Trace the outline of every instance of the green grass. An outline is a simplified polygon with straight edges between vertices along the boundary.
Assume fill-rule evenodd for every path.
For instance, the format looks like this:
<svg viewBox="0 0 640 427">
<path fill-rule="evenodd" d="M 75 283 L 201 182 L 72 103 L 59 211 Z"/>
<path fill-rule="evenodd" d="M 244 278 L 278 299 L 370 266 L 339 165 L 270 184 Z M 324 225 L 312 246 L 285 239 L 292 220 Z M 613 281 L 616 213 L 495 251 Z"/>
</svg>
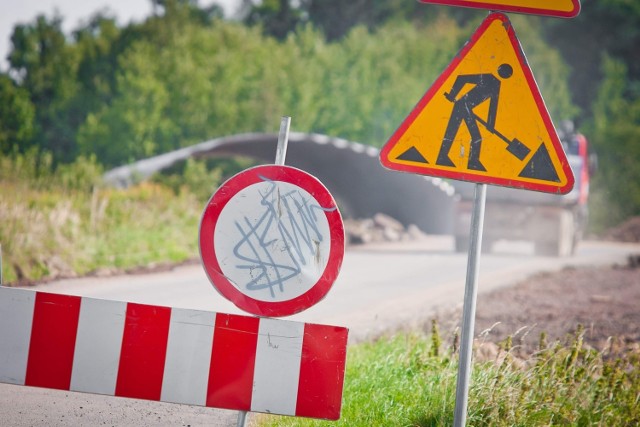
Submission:
<svg viewBox="0 0 640 427">
<path fill-rule="evenodd" d="M 543 346 L 539 352 L 525 361 L 517 359 L 504 349 L 496 359 L 474 363 L 469 395 L 467 426 L 543 426 L 556 425 L 579 426 L 640 426 L 640 355 L 637 350 L 620 354 L 615 357 L 604 357 L 605 353 L 584 349 L 580 333 L 566 345 L 556 343 L 550 347 Z M 433 344 L 439 340 L 413 333 L 402 334 L 349 348 L 341 419 L 336 422 L 260 414 L 255 424 L 261 427 L 295 426 L 451 426 L 453 422 L 457 368 L 457 357 L 449 350 L 443 353 Z"/>
<path fill-rule="evenodd" d="M 98 269 L 123 269 L 166 262 L 173 263 L 197 257 L 197 234 L 199 218 L 205 202 L 198 203 L 191 194 L 175 195 L 168 189 L 155 184 L 143 184 L 127 190 L 96 189 L 91 193 L 71 191 L 57 195 L 55 190 L 45 191 L 33 190 L 18 184 L 13 185 L 5 184 L 0 190 L 0 221 L 4 225 L 0 230 L 0 240 L 3 250 L 3 270 L 5 282 L 34 281 L 57 275 L 82 275 Z"/>
<path fill-rule="evenodd" d="M 73 165 L 59 167 L 52 173 L 45 156 L 44 160 L 36 160 L 36 155 L 25 155 L 14 159 L 0 158 L 0 242 L 3 258 L 3 278 L 5 284 L 28 283 L 53 277 L 81 275 L 97 270 L 122 270 L 155 264 L 180 262 L 198 257 L 198 224 L 207 199 L 203 194 L 211 192 L 201 181 L 197 193 L 186 186 L 181 187 L 151 182 L 142 183 L 125 190 L 106 188 L 100 184 L 101 171 L 94 161 L 82 160 Z M 208 188 L 215 187 L 220 176 L 213 175 Z M 204 169 L 198 176 L 204 181 L 209 176 Z M 38 169 L 32 165 L 38 161 L 46 163 Z"/>
</svg>

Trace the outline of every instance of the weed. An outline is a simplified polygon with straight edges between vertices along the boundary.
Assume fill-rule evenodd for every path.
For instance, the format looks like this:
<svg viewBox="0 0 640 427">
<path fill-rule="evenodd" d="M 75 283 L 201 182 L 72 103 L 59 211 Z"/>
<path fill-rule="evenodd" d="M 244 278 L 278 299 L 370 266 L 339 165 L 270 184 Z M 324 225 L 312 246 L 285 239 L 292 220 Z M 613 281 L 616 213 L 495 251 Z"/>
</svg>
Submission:
<svg viewBox="0 0 640 427">
<path fill-rule="evenodd" d="M 546 335 L 541 336 L 538 352 L 523 361 L 510 354 L 513 349 L 512 340 L 508 338 L 503 342 L 500 359 L 475 362 L 470 385 L 467 426 L 541 426 L 554 425 L 635 426 L 640 424 L 640 355 L 637 349 L 615 359 L 605 357 L 605 352 L 584 348 L 582 339 L 584 328 L 579 327 L 567 343 L 556 342 L 549 346 L 546 342 Z M 338 422 L 332 422 L 268 415 L 258 416 L 256 424 L 262 427 L 291 426 L 448 426 L 453 422 L 457 362 L 451 350 L 435 353 L 434 345 L 439 342 L 439 336 L 426 336 L 415 333 L 408 333 L 350 347 L 344 388 L 342 417 Z M 434 321 L 431 332 L 437 334 L 437 325 Z"/>
<path fill-rule="evenodd" d="M 177 194 L 166 186 L 152 183 L 142 183 L 126 190 L 102 188 L 98 185 L 101 171 L 93 159 L 79 159 L 72 165 L 61 165 L 52 172 L 49 156 L 30 153 L 0 160 L 0 243 L 3 249 L 3 277 L 5 284 L 30 283 L 51 278 L 81 275 L 98 269 L 119 270 L 159 263 L 174 263 L 197 257 L 197 239 L 198 221 L 206 200 L 200 200 L 186 187 Z"/>
</svg>

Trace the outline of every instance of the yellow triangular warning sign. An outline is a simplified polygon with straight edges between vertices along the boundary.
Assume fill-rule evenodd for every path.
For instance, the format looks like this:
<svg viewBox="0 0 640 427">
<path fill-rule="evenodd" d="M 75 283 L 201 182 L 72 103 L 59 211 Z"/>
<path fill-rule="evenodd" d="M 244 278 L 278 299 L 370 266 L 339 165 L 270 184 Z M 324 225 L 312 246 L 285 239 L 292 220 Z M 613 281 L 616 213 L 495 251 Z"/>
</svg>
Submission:
<svg viewBox="0 0 640 427">
<path fill-rule="evenodd" d="M 573 188 L 574 178 L 563 149 L 515 33 L 507 17 L 499 13 L 492 13 L 485 20 L 466 45 L 427 92 L 382 149 L 380 159 L 383 166 L 393 170 L 562 194 L 568 193 Z"/>
</svg>

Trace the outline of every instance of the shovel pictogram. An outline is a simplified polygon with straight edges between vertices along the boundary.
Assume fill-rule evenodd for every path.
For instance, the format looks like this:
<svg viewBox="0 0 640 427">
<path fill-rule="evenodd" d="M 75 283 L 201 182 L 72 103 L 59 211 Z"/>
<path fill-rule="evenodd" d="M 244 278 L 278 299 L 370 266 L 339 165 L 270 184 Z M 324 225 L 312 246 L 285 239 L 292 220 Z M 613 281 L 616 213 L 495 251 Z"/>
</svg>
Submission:
<svg viewBox="0 0 640 427">
<path fill-rule="evenodd" d="M 520 160 L 524 160 L 531 150 L 522 142 L 516 138 L 510 140 L 501 133 L 495 129 L 488 125 L 488 123 L 474 113 L 472 111 L 471 113 L 479 123 L 481 123 L 487 130 L 501 139 L 507 143 L 507 151 L 514 155 L 514 156 Z"/>
</svg>

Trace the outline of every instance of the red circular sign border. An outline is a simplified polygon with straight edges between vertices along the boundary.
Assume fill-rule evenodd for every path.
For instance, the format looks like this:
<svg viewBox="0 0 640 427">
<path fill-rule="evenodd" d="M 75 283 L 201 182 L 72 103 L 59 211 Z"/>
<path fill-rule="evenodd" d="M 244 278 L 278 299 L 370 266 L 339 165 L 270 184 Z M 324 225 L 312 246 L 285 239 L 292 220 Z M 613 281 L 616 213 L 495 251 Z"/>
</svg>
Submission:
<svg viewBox="0 0 640 427">
<path fill-rule="evenodd" d="M 232 177 L 220 186 L 207 203 L 200 222 L 199 235 L 199 245 L 201 261 L 209 280 L 220 293 L 242 310 L 255 315 L 269 317 L 281 317 L 296 314 L 314 305 L 325 297 L 336 279 L 344 256 L 345 244 L 344 225 L 335 201 L 324 185 L 315 177 L 299 169 L 288 166 L 272 165 L 262 165 L 245 170 Z M 213 237 L 218 219 L 225 206 L 238 192 L 251 185 L 262 182 L 265 178 L 269 180 L 287 182 L 302 188 L 314 197 L 321 207 L 334 210 L 324 212 L 329 223 L 330 237 L 330 252 L 326 267 L 318 281 L 305 293 L 287 301 L 273 302 L 257 300 L 244 294 L 223 274 L 217 259 Z"/>
</svg>

